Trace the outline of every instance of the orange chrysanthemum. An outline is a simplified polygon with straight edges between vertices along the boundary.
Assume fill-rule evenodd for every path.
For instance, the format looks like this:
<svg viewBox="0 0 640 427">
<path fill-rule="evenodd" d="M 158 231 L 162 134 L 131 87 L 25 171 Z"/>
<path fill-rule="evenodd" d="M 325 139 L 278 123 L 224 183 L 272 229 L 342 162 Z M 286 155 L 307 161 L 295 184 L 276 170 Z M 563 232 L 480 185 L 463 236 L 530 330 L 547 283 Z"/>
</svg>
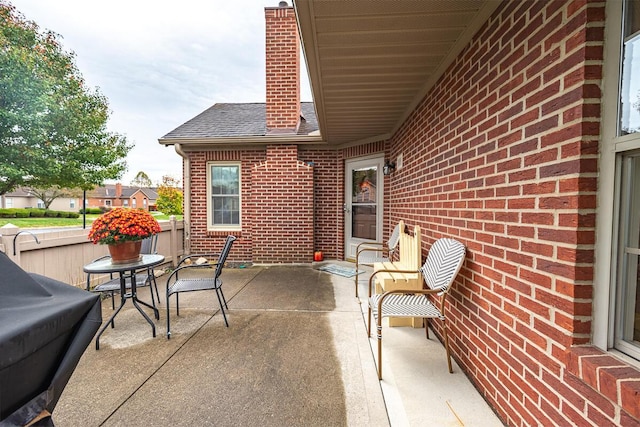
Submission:
<svg viewBox="0 0 640 427">
<path fill-rule="evenodd" d="M 149 213 L 141 209 L 115 208 L 97 218 L 92 224 L 88 237 L 94 244 L 111 244 L 126 241 L 132 241 L 141 240 L 152 235 L 159 233 L 161 230 L 160 226 L 156 219 Z"/>
</svg>

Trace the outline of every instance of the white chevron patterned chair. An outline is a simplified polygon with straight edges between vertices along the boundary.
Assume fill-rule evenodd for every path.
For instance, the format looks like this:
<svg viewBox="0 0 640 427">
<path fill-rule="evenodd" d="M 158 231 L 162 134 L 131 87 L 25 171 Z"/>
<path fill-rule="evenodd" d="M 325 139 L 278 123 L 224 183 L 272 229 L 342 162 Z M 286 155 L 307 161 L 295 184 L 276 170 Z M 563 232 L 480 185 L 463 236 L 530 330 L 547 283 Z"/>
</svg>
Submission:
<svg viewBox="0 0 640 427">
<path fill-rule="evenodd" d="M 389 239 L 386 243 L 382 242 L 364 242 L 359 244 L 356 249 L 356 264 L 355 287 L 355 295 L 357 299 L 359 296 L 358 290 L 359 270 L 359 265 L 365 265 L 372 266 L 376 263 L 388 262 L 393 259 L 393 255 L 398 245 L 400 238 L 400 233 L 404 231 L 404 224 L 401 220 L 395 227 Z"/>
<path fill-rule="evenodd" d="M 367 336 L 371 336 L 371 325 L 373 316 L 377 329 L 378 361 L 378 377 L 382 380 L 382 318 L 387 317 L 421 317 L 425 319 L 425 325 L 427 340 L 429 336 L 429 326 L 428 319 L 437 318 L 443 322 L 443 339 L 447 357 L 449 372 L 453 373 L 448 341 L 445 308 L 446 297 L 463 263 L 466 251 L 464 245 L 456 240 L 448 238 L 442 238 L 435 241 L 428 253 L 425 263 L 419 270 L 422 274 L 427 288 L 420 290 L 396 290 L 385 292 L 381 294 L 372 294 L 375 275 L 386 270 L 380 270 L 373 273 L 369 281 L 368 318 Z M 406 273 L 415 273 L 415 271 L 402 271 Z M 437 306 L 432 300 L 436 300 Z"/>
</svg>

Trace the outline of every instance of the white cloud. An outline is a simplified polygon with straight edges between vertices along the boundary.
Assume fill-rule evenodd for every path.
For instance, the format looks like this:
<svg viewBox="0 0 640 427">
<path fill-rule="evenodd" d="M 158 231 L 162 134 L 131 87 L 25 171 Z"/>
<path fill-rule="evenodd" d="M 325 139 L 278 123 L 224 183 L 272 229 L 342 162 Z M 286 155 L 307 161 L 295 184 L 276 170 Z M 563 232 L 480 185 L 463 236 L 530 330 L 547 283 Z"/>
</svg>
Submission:
<svg viewBox="0 0 640 427">
<path fill-rule="evenodd" d="M 215 103 L 224 102 L 265 102 L 264 50 L 264 7 L 277 7 L 279 0 L 240 0 L 220 1 L 184 0 L 180 1 L 120 0 L 101 2 L 82 0 L 13 0 L 12 4 L 28 19 L 36 22 L 40 27 L 60 34 L 65 48 L 76 53 L 76 62 L 88 85 L 99 89 L 108 98 L 112 115 L 108 125 L 110 130 L 126 135 L 136 145 L 127 158 L 129 169 L 120 182 L 128 184 L 139 171 L 145 171 L 155 183 L 165 174 L 182 180 L 182 162 L 172 147 L 164 147 L 157 143 L 159 138 Z M 302 99 L 309 101 L 311 97 L 304 69 L 302 76 Z"/>
</svg>

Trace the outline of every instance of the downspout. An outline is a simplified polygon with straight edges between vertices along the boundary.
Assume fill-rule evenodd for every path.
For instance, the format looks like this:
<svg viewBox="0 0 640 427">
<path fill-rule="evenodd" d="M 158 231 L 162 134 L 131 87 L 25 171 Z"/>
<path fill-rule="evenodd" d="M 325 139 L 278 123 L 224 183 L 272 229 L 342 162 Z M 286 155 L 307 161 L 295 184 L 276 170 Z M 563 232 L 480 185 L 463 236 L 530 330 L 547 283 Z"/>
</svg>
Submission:
<svg viewBox="0 0 640 427">
<path fill-rule="evenodd" d="M 174 146 L 176 153 L 180 155 L 183 159 L 184 176 L 183 187 L 183 210 L 184 232 L 185 239 L 184 246 L 185 254 L 190 254 L 190 221 L 191 189 L 190 180 L 191 182 L 190 171 L 190 158 L 183 150 L 181 144 L 175 144 Z"/>
</svg>

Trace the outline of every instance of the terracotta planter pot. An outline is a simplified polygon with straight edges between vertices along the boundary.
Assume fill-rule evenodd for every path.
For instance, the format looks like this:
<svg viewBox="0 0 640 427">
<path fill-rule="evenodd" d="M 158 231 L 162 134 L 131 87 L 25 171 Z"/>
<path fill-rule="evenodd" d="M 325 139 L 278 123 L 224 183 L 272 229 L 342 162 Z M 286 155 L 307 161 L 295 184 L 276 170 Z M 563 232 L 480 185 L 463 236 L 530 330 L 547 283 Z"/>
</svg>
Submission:
<svg viewBox="0 0 640 427">
<path fill-rule="evenodd" d="M 135 262 L 140 259 L 141 245 L 142 241 L 126 241 L 121 243 L 108 245 L 108 247 L 113 264 L 123 264 Z"/>
</svg>

